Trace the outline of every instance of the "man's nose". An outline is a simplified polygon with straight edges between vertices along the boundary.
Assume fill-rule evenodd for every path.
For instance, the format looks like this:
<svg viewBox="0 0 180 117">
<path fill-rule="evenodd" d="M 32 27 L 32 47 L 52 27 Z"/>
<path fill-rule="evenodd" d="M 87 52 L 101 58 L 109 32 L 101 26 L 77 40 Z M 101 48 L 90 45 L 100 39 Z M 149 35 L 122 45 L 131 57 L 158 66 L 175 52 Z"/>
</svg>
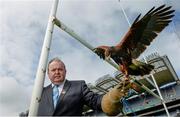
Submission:
<svg viewBox="0 0 180 117">
<path fill-rule="evenodd" d="M 55 72 L 56 74 L 60 73 L 60 70 L 56 70 Z"/>
</svg>

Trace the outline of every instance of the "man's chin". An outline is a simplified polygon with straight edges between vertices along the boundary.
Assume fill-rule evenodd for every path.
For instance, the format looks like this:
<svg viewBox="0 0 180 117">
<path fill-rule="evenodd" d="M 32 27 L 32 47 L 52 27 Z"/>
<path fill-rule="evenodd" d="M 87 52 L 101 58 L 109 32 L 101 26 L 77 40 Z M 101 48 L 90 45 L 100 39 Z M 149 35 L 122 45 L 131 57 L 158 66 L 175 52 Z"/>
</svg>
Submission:
<svg viewBox="0 0 180 117">
<path fill-rule="evenodd" d="M 61 80 L 54 81 L 54 84 L 58 84 L 63 82 L 64 80 L 61 79 Z"/>
</svg>

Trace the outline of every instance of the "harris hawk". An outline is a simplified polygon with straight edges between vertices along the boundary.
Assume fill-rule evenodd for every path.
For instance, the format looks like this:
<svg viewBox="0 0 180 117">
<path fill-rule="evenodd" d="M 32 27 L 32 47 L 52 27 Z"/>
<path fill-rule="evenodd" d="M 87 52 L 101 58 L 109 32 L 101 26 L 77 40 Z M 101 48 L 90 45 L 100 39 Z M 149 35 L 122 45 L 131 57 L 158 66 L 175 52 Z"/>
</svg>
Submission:
<svg viewBox="0 0 180 117">
<path fill-rule="evenodd" d="M 171 10 L 171 6 L 162 5 L 157 8 L 154 7 L 151 9 L 140 19 L 141 14 L 137 16 L 133 23 L 126 34 L 118 44 L 114 46 L 100 46 L 94 49 L 93 51 L 102 58 L 105 59 L 110 59 L 110 56 L 119 66 L 119 70 L 128 78 L 129 75 L 134 75 L 138 76 L 138 75 L 142 76 L 150 73 L 154 68 L 154 66 L 140 61 L 136 60 L 146 49 L 157 36 L 172 20 L 173 14 L 175 10 Z"/>
</svg>

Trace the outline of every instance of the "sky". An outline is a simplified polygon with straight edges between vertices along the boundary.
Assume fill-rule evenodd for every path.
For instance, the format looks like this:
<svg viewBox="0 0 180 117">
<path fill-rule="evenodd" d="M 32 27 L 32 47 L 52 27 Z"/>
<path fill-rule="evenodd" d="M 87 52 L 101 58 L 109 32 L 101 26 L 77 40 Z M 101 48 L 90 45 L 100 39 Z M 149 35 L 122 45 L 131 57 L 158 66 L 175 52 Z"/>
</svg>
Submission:
<svg viewBox="0 0 180 117">
<path fill-rule="evenodd" d="M 0 116 L 12 116 L 17 115 L 21 112 L 26 110 L 29 108 L 32 91 L 41 52 L 49 15 L 52 3 L 52 0 L 0 0 Z M 169 58 L 179 78 L 180 76 L 180 5 L 178 0 L 121 0 L 119 3 L 119 0 L 60 0 L 56 16 L 60 20 L 77 33 L 77 34 L 94 47 L 101 45 L 107 45 L 112 46 L 119 42 L 126 33 L 129 27 L 126 19 L 123 14 L 121 6 L 123 7 L 131 24 L 140 12 L 143 15 L 154 6 L 159 6 L 163 4 L 171 5 L 175 10 L 175 16 L 172 23 L 160 33 L 143 54 L 145 56 L 146 56 L 157 51 L 161 55 L 167 55 Z M 55 26 L 54 29 L 50 51 L 48 60 L 58 56 L 65 63 L 67 71 L 67 79 L 72 80 L 84 80 L 88 83 L 94 83 L 99 78 L 105 75 L 114 73 L 117 70 L 101 59 L 91 51 L 65 32 Z M 46 74 L 45 87 L 50 83 Z"/>
</svg>

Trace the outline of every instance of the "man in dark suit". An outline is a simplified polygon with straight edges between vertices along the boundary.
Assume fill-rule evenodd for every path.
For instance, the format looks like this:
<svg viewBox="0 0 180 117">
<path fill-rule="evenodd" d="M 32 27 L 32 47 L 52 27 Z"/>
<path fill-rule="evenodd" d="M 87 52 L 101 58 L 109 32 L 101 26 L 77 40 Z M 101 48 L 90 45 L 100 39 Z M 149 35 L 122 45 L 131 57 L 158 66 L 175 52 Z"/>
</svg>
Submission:
<svg viewBox="0 0 180 117">
<path fill-rule="evenodd" d="M 90 90 L 87 86 L 85 82 L 86 81 L 81 80 L 71 81 L 65 79 L 66 75 L 66 69 L 64 63 L 58 58 L 53 58 L 48 64 L 48 76 L 51 82 L 51 84 L 46 87 L 44 87 L 39 105 L 39 107 L 37 115 L 40 116 L 81 116 L 83 111 L 83 106 L 86 105 L 90 106 L 92 109 L 102 111 L 108 115 L 115 115 L 119 114 L 119 113 L 122 108 L 122 104 L 120 103 L 120 99 L 128 93 L 126 92 L 130 89 L 129 81 L 125 81 L 124 83 L 120 83 L 109 91 L 107 94 L 103 95 L 99 95 L 91 91 Z M 21 113 L 20 116 L 25 116 L 28 114 Z"/>
<path fill-rule="evenodd" d="M 64 64 L 60 59 L 56 58 L 55 58 L 51 60 L 48 65 L 48 76 L 52 84 L 49 85 L 43 89 L 42 95 L 38 111 L 38 115 L 44 116 L 43 115 L 49 116 L 54 115 L 61 115 L 66 116 L 70 115 L 77 116 L 82 115 L 83 104 L 84 105 L 85 104 L 96 110 L 101 110 L 101 105 L 102 95 L 100 95 L 96 94 L 89 90 L 89 89 L 85 83 L 85 81 L 70 81 L 66 79 L 65 80 L 66 73 L 66 69 Z M 59 98 L 56 105 L 54 107 L 53 102 L 53 87 L 56 85 L 58 85 L 59 94 Z"/>
</svg>

